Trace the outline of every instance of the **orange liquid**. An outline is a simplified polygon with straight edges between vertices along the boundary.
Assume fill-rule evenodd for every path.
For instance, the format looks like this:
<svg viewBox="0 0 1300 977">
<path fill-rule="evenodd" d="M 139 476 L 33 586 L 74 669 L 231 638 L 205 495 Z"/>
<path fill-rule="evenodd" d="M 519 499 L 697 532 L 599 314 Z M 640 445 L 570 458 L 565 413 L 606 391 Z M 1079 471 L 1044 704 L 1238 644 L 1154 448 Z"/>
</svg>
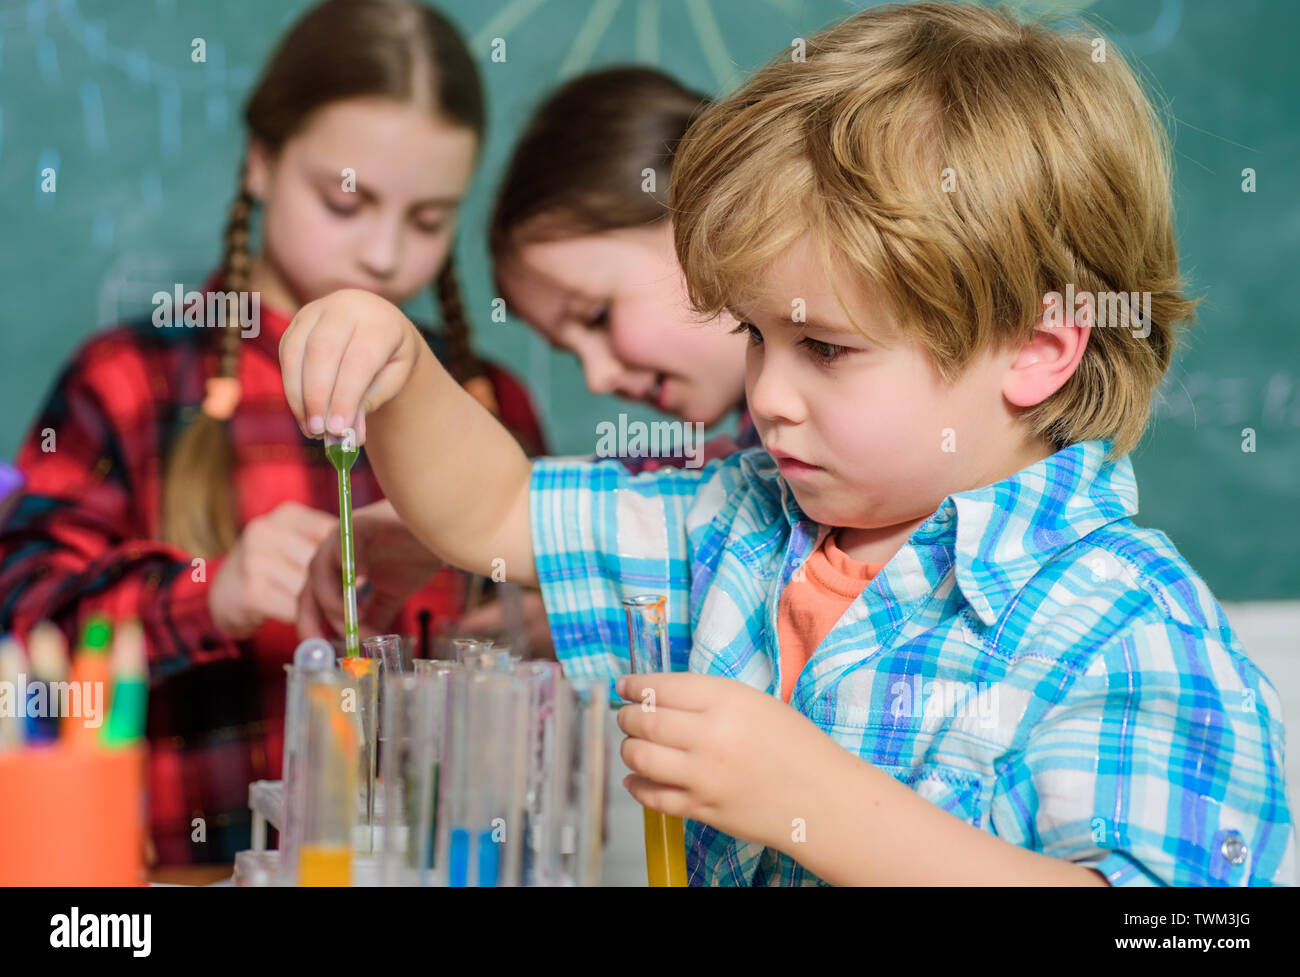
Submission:
<svg viewBox="0 0 1300 977">
<path fill-rule="evenodd" d="M 648 883 L 649 887 L 683 887 L 687 885 L 687 877 L 684 844 L 684 827 L 680 817 L 667 815 L 644 807 L 644 826 Z"/>
<path fill-rule="evenodd" d="M 323 887 L 346 887 L 351 885 L 351 851 L 348 847 L 321 845 L 303 845 L 300 850 L 299 881 L 300 886 Z"/>
</svg>

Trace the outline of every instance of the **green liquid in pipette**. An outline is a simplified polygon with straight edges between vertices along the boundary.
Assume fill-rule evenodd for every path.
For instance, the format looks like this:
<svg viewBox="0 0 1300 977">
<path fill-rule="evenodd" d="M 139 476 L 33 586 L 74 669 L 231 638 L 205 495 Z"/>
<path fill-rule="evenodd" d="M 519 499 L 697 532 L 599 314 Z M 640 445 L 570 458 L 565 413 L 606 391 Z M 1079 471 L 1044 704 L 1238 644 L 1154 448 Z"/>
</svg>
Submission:
<svg viewBox="0 0 1300 977">
<path fill-rule="evenodd" d="M 359 448 L 345 449 L 342 443 L 326 445 L 325 452 L 338 475 L 339 508 L 342 576 L 344 597 L 345 637 L 345 656 L 357 657 L 360 653 L 358 617 L 357 609 L 350 481 L 350 471 L 359 454 Z"/>
</svg>

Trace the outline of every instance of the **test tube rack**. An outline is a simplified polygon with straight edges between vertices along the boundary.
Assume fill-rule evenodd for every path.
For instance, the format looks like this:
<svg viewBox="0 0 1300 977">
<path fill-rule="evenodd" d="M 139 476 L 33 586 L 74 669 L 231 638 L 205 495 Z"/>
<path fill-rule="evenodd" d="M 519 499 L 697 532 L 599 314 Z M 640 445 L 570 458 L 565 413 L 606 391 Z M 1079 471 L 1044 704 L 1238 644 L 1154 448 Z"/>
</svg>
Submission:
<svg viewBox="0 0 1300 977">
<path fill-rule="evenodd" d="M 409 834 L 406 797 L 419 797 L 420 791 L 393 793 L 394 818 L 385 818 L 386 789 L 373 792 L 373 823 L 353 826 L 350 878 L 353 886 L 376 886 L 388 884 L 517 885 L 596 884 L 600 876 L 601 825 L 604 819 L 606 750 L 604 714 L 608 706 L 604 682 L 565 680 L 557 664 L 552 675 L 535 663 L 501 670 L 505 678 L 488 679 L 499 690 L 507 677 L 518 699 L 483 699 L 439 706 L 437 711 L 442 728 L 434 754 L 441 758 L 443 796 L 461 801 L 438 806 L 434 821 L 443 820 L 442 833 Z M 251 848 L 236 855 L 234 883 L 243 886 L 285 886 L 280 851 L 267 849 L 267 826 L 282 830 L 285 816 L 285 782 L 262 780 L 249 785 L 249 806 L 252 817 Z M 509 820 L 514 840 L 502 847 L 487 842 L 485 831 L 471 837 L 472 865 L 465 874 L 464 830 L 457 832 L 461 848 L 448 849 L 449 825 L 486 825 L 495 814 L 494 824 Z M 404 867 L 427 863 L 430 844 L 417 856 L 412 840 L 434 838 L 443 873 L 436 882 L 427 870 Z M 503 752 L 483 752 L 481 746 L 503 722 L 515 730 Z M 468 666 L 461 674 L 467 686 L 483 683 L 480 669 Z M 461 881 L 448 882 L 447 873 L 460 857 Z M 417 685 L 394 686 L 389 694 L 409 695 Z M 411 675 L 394 675 L 394 680 L 412 682 Z M 514 721 L 502 714 L 516 706 Z M 428 829 L 427 814 L 420 831 Z"/>
</svg>

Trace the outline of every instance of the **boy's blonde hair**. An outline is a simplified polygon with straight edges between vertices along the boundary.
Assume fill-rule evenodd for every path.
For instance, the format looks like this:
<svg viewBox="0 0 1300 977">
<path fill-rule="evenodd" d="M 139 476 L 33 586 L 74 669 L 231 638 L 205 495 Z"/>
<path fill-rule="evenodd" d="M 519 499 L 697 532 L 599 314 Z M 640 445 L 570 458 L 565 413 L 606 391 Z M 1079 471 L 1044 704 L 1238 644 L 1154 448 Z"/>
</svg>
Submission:
<svg viewBox="0 0 1300 977">
<path fill-rule="evenodd" d="M 1171 360 L 1178 324 L 1191 316 L 1196 303 L 1183 297 L 1173 230 L 1168 139 L 1141 87 L 1116 51 L 1083 32 L 1058 33 L 998 11 L 969 6 L 927 3 L 871 9 L 807 39 L 804 61 L 794 46 L 700 116 L 679 148 L 670 197 L 677 251 L 694 307 L 709 318 L 757 293 L 765 266 L 797 239 L 810 232 L 829 268 L 834 259 L 879 292 L 899 325 L 929 352 L 942 376 L 951 381 L 977 352 L 1024 342 L 1044 312 L 1047 293 L 1150 293 L 1151 330 L 1094 326 L 1079 367 L 1060 390 L 1022 415 L 1034 433 L 1061 447 L 1093 437 L 1114 439 L 1113 455 L 1128 453 L 1142 437 L 1153 393 Z"/>
</svg>

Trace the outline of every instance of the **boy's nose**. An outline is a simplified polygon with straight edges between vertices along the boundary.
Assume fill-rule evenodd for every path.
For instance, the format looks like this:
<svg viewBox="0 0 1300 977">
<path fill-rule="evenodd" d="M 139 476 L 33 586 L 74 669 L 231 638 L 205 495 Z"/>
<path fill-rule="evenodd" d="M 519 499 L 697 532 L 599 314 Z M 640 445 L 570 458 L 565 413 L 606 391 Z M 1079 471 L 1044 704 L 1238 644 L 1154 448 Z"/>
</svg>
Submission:
<svg viewBox="0 0 1300 977">
<path fill-rule="evenodd" d="M 781 357 L 768 354 L 765 349 L 757 364 L 751 362 L 747 375 L 746 390 L 748 408 L 755 417 L 771 422 L 801 423 L 805 418 L 805 408 L 803 398 L 789 374 L 788 365 L 783 365 Z"/>
</svg>

